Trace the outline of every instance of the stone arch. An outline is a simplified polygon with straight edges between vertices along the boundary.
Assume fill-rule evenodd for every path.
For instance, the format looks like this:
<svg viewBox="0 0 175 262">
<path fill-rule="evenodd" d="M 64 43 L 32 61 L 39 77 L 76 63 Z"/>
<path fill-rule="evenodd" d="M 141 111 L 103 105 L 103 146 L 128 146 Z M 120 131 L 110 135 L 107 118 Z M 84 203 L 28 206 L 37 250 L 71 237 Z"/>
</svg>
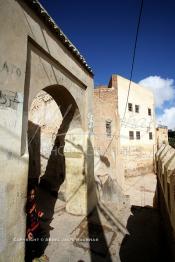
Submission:
<svg viewBox="0 0 175 262">
<path fill-rule="evenodd" d="M 29 127 L 28 125 L 29 143 L 32 137 L 32 142 L 34 146 L 33 152 L 38 155 L 33 158 L 36 163 L 33 171 L 31 171 L 32 159 L 31 155 L 32 145 L 29 146 L 29 175 L 32 174 L 35 181 L 38 179 L 39 186 L 50 191 L 56 197 L 61 185 L 64 184 L 64 199 L 66 203 L 66 210 L 71 213 L 80 215 L 81 214 L 87 214 L 87 205 L 86 200 L 87 196 L 86 173 L 86 136 L 84 131 L 82 118 L 80 110 L 75 100 L 69 91 L 65 87 L 57 85 L 53 85 L 45 88 L 39 94 L 43 92 L 49 96 L 57 105 L 61 118 L 58 127 L 57 125 L 58 130 L 54 133 L 52 139 L 53 143 L 49 153 L 47 152 L 48 157 L 44 172 L 40 178 L 41 170 L 40 164 L 41 160 L 41 134 L 42 128 L 41 123 L 37 123 L 37 121 L 32 121 L 29 113 Z M 50 111 L 49 107 L 47 107 L 47 111 Z M 33 138 L 34 136 L 37 141 Z M 30 102 L 31 106 L 32 102 Z"/>
</svg>

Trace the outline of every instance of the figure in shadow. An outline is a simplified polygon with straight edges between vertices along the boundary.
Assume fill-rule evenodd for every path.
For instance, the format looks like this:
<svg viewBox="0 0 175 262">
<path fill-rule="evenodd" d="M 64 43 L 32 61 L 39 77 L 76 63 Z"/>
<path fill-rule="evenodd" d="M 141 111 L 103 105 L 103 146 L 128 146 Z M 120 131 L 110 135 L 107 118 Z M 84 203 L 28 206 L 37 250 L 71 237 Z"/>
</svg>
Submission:
<svg viewBox="0 0 175 262">
<path fill-rule="evenodd" d="M 45 243 L 41 240 L 45 239 L 45 235 L 43 233 L 41 226 L 41 218 L 43 217 L 44 213 L 40 210 L 38 208 L 36 204 L 36 193 L 37 191 L 35 186 L 33 185 L 29 185 L 27 199 L 26 210 L 27 218 L 26 239 L 26 256 L 25 261 L 29 262 L 34 261 L 38 261 L 36 260 L 38 257 L 39 261 L 45 261 L 45 262 L 49 261 L 47 256 L 45 255 L 44 254 L 44 249 L 43 247 Z M 43 242 L 42 244 L 41 246 L 41 242 Z"/>
<path fill-rule="evenodd" d="M 40 178 L 40 128 L 36 125 L 30 122 L 29 141 L 30 142 L 29 147 L 30 160 L 29 171 L 29 180 L 28 185 L 32 184 L 33 188 L 37 187 L 37 191 L 36 198 L 32 202 L 30 200 L 31 194 L 35 194 L 36 188 L 31 190 L 31 186 L 29 186 L 27 206 L 27 218 L 28 228 L 26 246 L 26 262 L 31 262 L 34 257 L 36 262 L 38 258 L 43 261 L 47 261 L 48 258 L 44 255 L 45 250 L 49 242 L 50 230 L 53 229 L 50 224 L 53 219 L 54 209 L 58 195 L 59 188 L 65 179 L 65 173 L 64 140 L 70 124 L 74 114 L 72 109 L 63 119 L 56 136 L 52 150 L 47 163 L 46 169 L 44 175 Z M 31 225 L 36 226 L 36 232 Z M 31 126 L 34 127 L 31 133 Z M 33 207 L 28 207 L 33 204 Z M 31 203 L 34 201 L 36 203 Z"/>
</svg>

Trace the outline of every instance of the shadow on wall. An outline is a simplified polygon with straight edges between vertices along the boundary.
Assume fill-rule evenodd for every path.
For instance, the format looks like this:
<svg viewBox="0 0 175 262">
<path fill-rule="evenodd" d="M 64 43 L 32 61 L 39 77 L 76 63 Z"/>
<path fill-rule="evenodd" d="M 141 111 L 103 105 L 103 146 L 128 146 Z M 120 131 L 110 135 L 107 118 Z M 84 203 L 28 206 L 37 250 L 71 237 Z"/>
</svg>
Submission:
<svg viewBox="0 0 175 262">
<path fill-rule="evenodd" d="M 111 164 L 108 157 L 104 155 L 100 155 L 99 157 L 102 164 L 104 164 L 107 169 L 107 172 L 103 171 L 102 170 L 100 174 L 95 175 L 97 186 L 98 190 L 100 194 L 100 198 L 104 201 L 106 202 L 107 201 L 116 202 L 114 203 L 119 204 L 119 202 L 122 202 L 123 194 L 121 186 L 119 185 L 117 180 L 112 178 L 108 170 L 109 167 L 110 169 Z"/>
<path fill-rule="evenodd" d="M 102 224 L 99 214 L 99 210 L 96 206 L 92 212 L 92 203 L 97 203 L 97 195 L 94 177 L 92 174 L 94 173 L 94 153 L 90 138 L 87 141 L 87 151 L 84 151 L 82 146 L 71 141 L 65 141 L 65 137 L 69 128 L 79 127 L 77 122 L 73 120 L 76 115 L 77 105 L 73 102 L 64 89 L 65 88 L 61 88 L 59 94 L 53 88 L 51 91 L 54 99 L 57 103 L 63 116 L 64 116 L 61 124 L 58 130 L 54 144 L 49 157 L 44 175 L 40 178 L 41 172 L 40 156 L 41 148 L 41 131 L 39 126 L 30 121 L 28 124 L 29 156 L 30 159 L 29 164 L 29 183 L 37 186 L 37 196 L 36 202 L 39 210 L 43 210 L 44 215 L 41 219 L 41 235 L 44 241 L 40 241 L 38 246 L 41 254 L 44 252 L 48 244 L 48 240 L 50 236 L 50 230 L 54 229 L 50 225 L 53 219 L 55 205 L 58 197 L 58 193 L 61 185 L 64 182 L 66 174 L 64 151 L 65 142 L 70 142 L 72 146 L 81 151 L 84 159 L 84 162 L 82 166 L 82 173 L 84 176 L 84 182 L 87 186 L 87 212 L 90 213 L 87 217 L 87 234 L 88 238 L 92 239 L 95 237 L 99 238 L 97 242 L 90 241 L 89 246 L 90 254 L 92 262 L 101 261 L 113 262 L 110 255 L 108 243 L 105 236 L 104 227 Z M 70 104 L 72 105 L 71 109 L 67 111 Z M 62 100 L 63 96 L 69 99 Z"/>
<path fill-rule="evenodd" d="M 58 131 L 53 148 L 51 152 L 45 174 L 41 179 L 38 185 L 37 198 L 37 204 L 38 208 L 44 212 L 44 216 L 42 219 L 41 227 L 42 231 L 42 238 L 47 240 L 39 243 L 38 247 L 42 254 L 45 250 L 48 244 L 47 238 L 49 238 L 51 229 L 50 224 L 53 218 L 54 213 L 54 209 L 58 194 L 59 189 L 65 178 L 65 162 L 64 155 L 60 154 L 60 155 L 55 154 L 55 149 L 58 148 L 64 150 L 64 139 L 65 135 L 59 135 L 67 132 L 68 128 L 69 121 L 66 120 L 66 124 L 62 123 Z M 112 262 L 112 261 L 108 247 L 109 247 L 104 233 L 104 227 L 101 222 L 99 215 L 99 211 L 96 206 L 95 208 L 87 217 L 87 235 L 83 237 L 93 239 L 98 238 L 97 242 L 89 241 L 89 247 L 91 259 L 91 262 L 102 261 Z M 93 153 L 93 148 L 90 139 L 88 139 L 88 151 L 86 155 L 81 146 L 71 143 L 75 148 L 81 149 L 84 155 L 84 163 L 82 171 L 84 173 L 85 166 L 87 166 L 87 177 L 84 179 L 87 183 L 87 210 L 91 211 L 92 201 L 97 201 L 97 194 L 96 194 L 94 177 L 91 175 L 94 169 L 93 162 L 94 158 Z M 40 166 L 39 165 L 39 158 L 37 155 L 38 162 L 35 163 L 35 154 L 40 154 L 40 129 L 38 128 L 37 134 L 30 145 L 30 153 L 36 153 L 31 156 L 31 160 L 30 164 L 33 165 L 29 171 L 34 173 L 32 178 L 32 173 L 30 173 L 29 184 L 34 183 L 34 184 L 38 183 Z M 36 132 L 37 125 L 30 123 L 30 128 L 34 128 L 30 131 L 31 133 Z M 31 261 L 29 257 L 26 261 Z M 86 162 L 88 158 L 89 163 Z M 71 120 L 70 116 L 69 118 L 70 122 Z"/>
<path fill-rule="evenodd" d="M 100 159 L 102 163 L 103 162 L 106 166 L 106 167 L 110 167 L 110 163 L 109 159 L 105 156 L 104 155 L 100 155 Z"/>
<path fill-rule="evenodd" d="M 40 153 L 41 141 L 41 130 L 40 126 L 36 124 L 31 121 L 28 121 L 28 142 L 29 160 L 29 165 L 28 176 L 29 184 L 33 185 L 37 185 L 41 171 Z"/>
<path fill-rule="evenodd" d="M 120 252 L 120 256 L 121 262 L 144 262 L 171 261 L 169 255 L 169 250 L 167 246 L 161 218 L 158 210 L 149 206 L 142 207 L 138 206 L 132 206 L 131 209 L 132 214 L 129 218 L 127 223 L 127 227 L 129 234 L 125 236 L 121 245 Z"/>
<path fill-rule="evenodd" d="M 91 262 L 104 261 L 108 262 L 112 262 L 111 256 L 109 250 L 109 245 L 107 242 L 104 232 L 104 227 L 100 219 L 99 213 L 99 209 L 97 209 L 97 205 L 94 210 L 89 214 L 87 218 L 88 224 L 88 237 L 91 239 L 96 238 L 99 240 L 94 242 L 90 240 L 90 248 Z M 87 210 L 90 210 L 91 201 L 95 199 L 97 200 L 98 198 L 96 190 L 95 189 L 93 193 L 92 190 L 94 188 L 95 184 L 94 176 L 89 176 L 91 179 L 91 181 L 88 181 L 87 200 Z M 93 173 L 94 167 L 94 152 L 93 147 L 91 143 L 91 141 L 88 137 L 87 145 L 88 143 L 88 149 L 87 153 L 90 157 L 89 160 L 91 164 L 92 165 L 87 165 L 87 174 L 91 174 L 92 171 Z"/>
<path fill-rule="evenodd" d="M 39 250 L 39 254 L 42 255 L 44 252 L 48 244 L 48 239 L 50 236 L 50 231 L 52 228 L 50 224 L 53 218 L 54 213 L 54 209 L 58 195 L 59 188 L 65 179 L 65 168 L 64 145 L 64 139 L 74 114 L 74 111 L 72 110 L 64 117 L 61 125 L 58 130 L 50 156 L 48 160 L 46 169 L 44 174 L 39 181 L 40 176 L 41 172 L 40 161 L 40 147 L 41 131 L 39 126 L 29 121 L 28 126 L 28 134 L 29 156 L 29 166 L 28 183 L 28 187 L 34 186 L 38 187 L 37 188 L 36 202 L 38 210 L 42 210 L 44 212 L 44 216 L 41 219 L 41 229 L 40 236 L 45 240 L 43 241 L 39 240 L 35 248 Z M 26 257 L 26 261 L 31 261 L 35 257 Z M 59 148 L 59 153 L 57 152 Z M 38 253 L 38 251 L 35 252 Z"/>
<path fill-rule="evenodd" d="M 72 145 L 76 149 L 80 150 L 83 155 L 84 161 L 83 165 L 82 172 L 85 176 L 80 187 L 85 183 L 87 183 L 87 210 L 88 216 L 84 218 L 81 224 L 80 228 L 83 228 L 83 230 L 81 229 L 79 234 L 76 238 L 84 239 L 88 238 L 92 240 L 94 239 L 98 239 L 98 241 L 89 241 L 89 245 L 85 242 L 81 242 L 75 241 L 74 245 L 85 249 L 89 249 L 90 257 L 92 262 L 112 262 L 111 256 L 109 250 L 109 244 L 106 239 L 104 231 L 105 226 L 102 223 L 99 214 L 99 210 L 97 207 L 98 199 L 94 177 L 92 175 L 94 172 L 94 152 L 92 144 L 90 138 L 88 138 L 87 143 L 87 154 L 81 145 L 73 143 L 72 141 L 66 140 L 66 142 Z M 95 208 L 92 211 L 92 203 L 96 204 Z M 87 175 L 85 170 L 87 166 Z"/>
</svg>

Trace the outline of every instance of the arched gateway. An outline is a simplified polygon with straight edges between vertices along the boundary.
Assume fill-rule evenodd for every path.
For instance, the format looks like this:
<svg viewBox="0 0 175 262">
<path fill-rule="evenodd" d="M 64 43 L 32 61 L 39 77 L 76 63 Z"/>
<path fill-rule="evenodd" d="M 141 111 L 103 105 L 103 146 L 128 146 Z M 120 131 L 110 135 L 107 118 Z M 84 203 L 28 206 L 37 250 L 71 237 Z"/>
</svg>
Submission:
<svg viewBox="0 0 175 262">
<path fill-rule="evenodd" d="M 0 35 L 3 36 L 0 45 L 0 116 L 1 120 L 0 127 L 0 167 L 1 171 L 0 182 L 0 205 L 3 213 L 0 219 L 0 261 L 12 261 L 11 255 L 14 255 L 13 262 L 23 261 L 24 255 L 24 242 L 19 239 L 25 237 L 25 223 L 26 219 L 24 210 L 28 180 L 28 173 L 33 175 L 41 170 L 31 165 L 32 153 L 37 154 L 39 161 L 41 151 L 30 151 L 31 136 L 32 132 L 43 128 L 30 119 L 30 109 L 35 98 L 43 91 L 50 95 L 57 105 L 60 111 L 61 121 L 52 137 L 53 145 L 49 152 L 45 170 L 38 182 L 45 185 L 53 192 L 58 191 L 61 185 L 65 182 L 66 211 L 75 214 L 87 214 L 95 206 L 93 179 L 93 149 L 88 124 L 88 118 L 92 113 L 93 74 L 83 58 L 78 51 L 57 26 L 38 2 L 33 0 L 28 1 L 2 0 L 0 4 L 0 21 L 3 25 L 0 29 Z M 35 138 L 40 138 L 37 131 Z M 27 130 L 29 138 L 27 140 Z"/>
</svg>

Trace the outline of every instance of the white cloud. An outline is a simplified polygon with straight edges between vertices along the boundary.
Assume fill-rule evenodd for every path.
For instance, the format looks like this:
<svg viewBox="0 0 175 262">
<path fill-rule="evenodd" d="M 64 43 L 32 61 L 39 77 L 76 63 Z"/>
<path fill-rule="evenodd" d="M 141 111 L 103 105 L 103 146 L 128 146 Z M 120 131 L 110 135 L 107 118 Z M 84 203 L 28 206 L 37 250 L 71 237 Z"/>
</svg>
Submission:
<svg viewBox="0 0 175 262">
<path fill-rule="evenodd" d="M 175 107 L 172 107 L 168 109 L 164 109 L 164 111 L 162 115 L 157 118 L 158 125 L 159 124 L 160 124 L 168 126 L 169 129 L 175 129 Z"/>
<path fill-rule="evenodd" d="M 174 80 L 172 79 L 166 79 L 162 78 L 159 76 L 150 76 L 140 81 L 139 84 L 144 87 L 148 88 L 149 90 L 153 91 L 155 99 L 156 107 L 158 108 L 162 108 L 164 104 L 164 102 L 173 100 L 175 96 L 175 91 Z"/>
</svg>

